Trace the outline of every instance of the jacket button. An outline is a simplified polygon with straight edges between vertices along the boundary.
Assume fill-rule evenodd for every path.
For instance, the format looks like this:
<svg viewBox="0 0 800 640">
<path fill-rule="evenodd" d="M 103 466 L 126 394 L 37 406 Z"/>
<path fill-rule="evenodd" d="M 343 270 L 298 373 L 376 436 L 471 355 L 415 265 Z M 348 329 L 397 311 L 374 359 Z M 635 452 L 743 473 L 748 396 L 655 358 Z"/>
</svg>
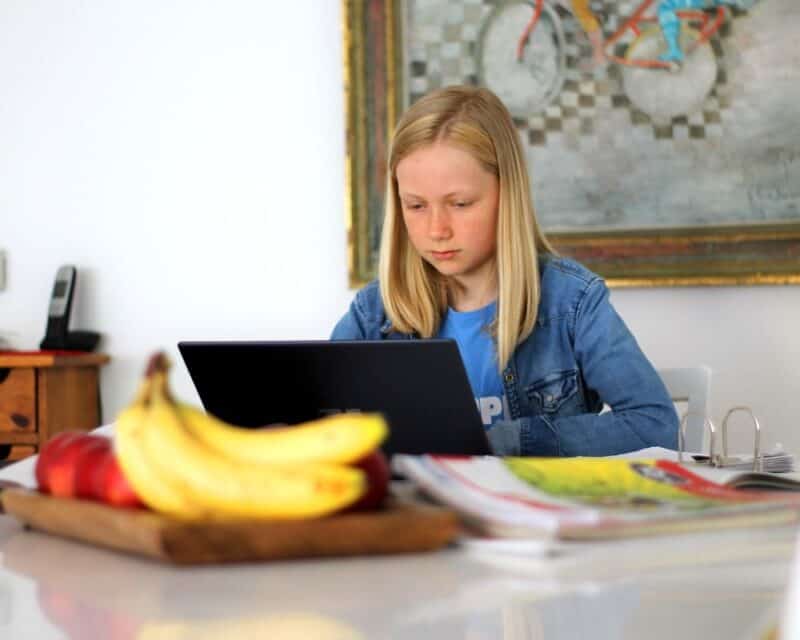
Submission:
<svg viewBox="0 0 800 640">
<path fill-rule="evenodd" d="M 514 381 L 514 375 L 511 373 L 507 373 L 505 376 L 505 378 L 506 382 L 511 383 Z"/>
</svg>

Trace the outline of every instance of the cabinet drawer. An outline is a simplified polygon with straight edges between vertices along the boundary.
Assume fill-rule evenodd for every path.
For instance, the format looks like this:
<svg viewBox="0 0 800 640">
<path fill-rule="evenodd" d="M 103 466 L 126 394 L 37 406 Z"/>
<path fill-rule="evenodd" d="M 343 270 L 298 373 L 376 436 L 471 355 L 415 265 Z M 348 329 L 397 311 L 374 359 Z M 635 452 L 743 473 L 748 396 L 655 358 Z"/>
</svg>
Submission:
<svg viewBox="0 0 800 640">
<path fill-rule="evenodd" d="M 0 445 L 0 461 L 8 463 L 26 458 L 35 454 L 36 452 L 36 447 L 27 445 Z"/>
<path fill-rule="evenodd" d="M 7 432 L 35 432 L 37 427 L 36 420 L 36 373 L 34 368 L 30 367 L 20 368 L 0 368 L 0 433 Z"/>
</svg>

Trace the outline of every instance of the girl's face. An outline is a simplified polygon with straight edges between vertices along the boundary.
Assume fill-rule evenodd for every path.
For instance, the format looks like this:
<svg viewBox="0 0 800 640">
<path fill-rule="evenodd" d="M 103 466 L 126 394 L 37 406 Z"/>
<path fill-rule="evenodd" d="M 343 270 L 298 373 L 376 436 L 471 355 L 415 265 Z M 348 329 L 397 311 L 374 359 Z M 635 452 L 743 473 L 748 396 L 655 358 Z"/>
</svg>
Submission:
<svg viewBox="0 0 800 640">
<path fill-rule="evenodd" d="M 484 169 L 472 155 L 461 149 L 443 142 L 439 142 L 410 153 L 397 164 L 396 175 L 403 217 L 411 243 L 422 257 L 443 275 L 451 277 L 467 288 L 481 287 L 494 278 L 494 259 L 496 250 L 499 186 L 497 177 Z"/>
</svg>

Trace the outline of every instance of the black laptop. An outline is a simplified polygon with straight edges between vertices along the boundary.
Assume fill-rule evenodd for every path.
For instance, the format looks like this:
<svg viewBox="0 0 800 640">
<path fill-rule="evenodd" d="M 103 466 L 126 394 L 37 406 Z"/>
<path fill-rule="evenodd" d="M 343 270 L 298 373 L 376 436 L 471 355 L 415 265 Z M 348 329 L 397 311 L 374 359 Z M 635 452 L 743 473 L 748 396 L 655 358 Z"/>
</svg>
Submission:
<svg viewBox="0 0 800 640">
<path fill-rule="evenodd" d="M 426 453 L 480 455 L 490 453 L 488 441 L 456 343 L 448 339 L 391 341 L 309 341 L 253 342 L 246 341 L 180 342 L 178 347 L 206 411 L 229 423 L 244 427 L 259 427 L 272 424 L 297 424 L 342 411 L 380 412 L 386 417 L 391 432 L 383 447 L 384 453 Z"/>
</svg>

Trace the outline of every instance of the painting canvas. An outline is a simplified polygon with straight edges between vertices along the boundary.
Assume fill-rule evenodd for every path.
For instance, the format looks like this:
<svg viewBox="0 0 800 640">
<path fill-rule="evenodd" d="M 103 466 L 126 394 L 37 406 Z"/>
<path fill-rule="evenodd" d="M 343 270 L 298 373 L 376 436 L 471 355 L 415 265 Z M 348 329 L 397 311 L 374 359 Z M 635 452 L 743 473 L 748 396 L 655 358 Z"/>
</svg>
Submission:
<svg viewBox="0 0 800 640">
<path fill-rule="evenodd" d="M 374 276 L 382 214 L 387 139 L 401 109 L 429 91 L 450 84 L 485 85 L 497 93 L 509 107 L 528 158 L 536 210 L 546 232 L 561 253 L 575 257 L 606 277 L 612 285 L 800 283 L 800 96 L 800 50 L 795 41 L 800 19 L 800 4 L 793 0 L 666 0 L 625 1 L 535 0 L 531 2 L 478 0 L 345 1 L 348 96 L 351 280 L 355 285 Z"/>
</svg>

